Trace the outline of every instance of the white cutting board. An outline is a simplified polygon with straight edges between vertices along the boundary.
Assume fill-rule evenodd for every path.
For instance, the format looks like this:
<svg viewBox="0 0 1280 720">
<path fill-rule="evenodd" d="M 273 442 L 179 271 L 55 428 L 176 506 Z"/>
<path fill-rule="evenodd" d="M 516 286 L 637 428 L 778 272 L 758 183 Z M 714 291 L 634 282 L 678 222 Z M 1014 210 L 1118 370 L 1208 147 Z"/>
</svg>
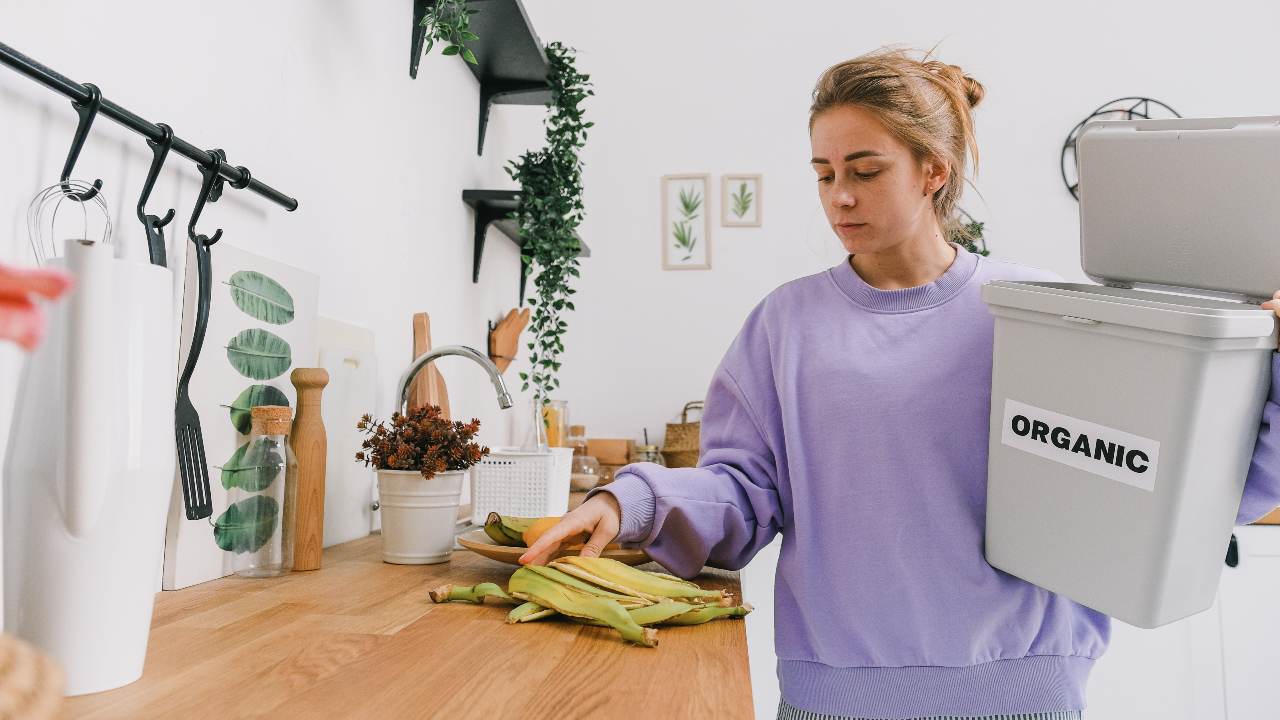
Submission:
<svg viewBox="0 0 1280 720">
<path fill-rule="evenodd" d="M 365 412 L 377 416 L 376 397 L 377 372 L 373 333 L 368 329 L 320 316 L 317 325 L 318 366 L 326 369 L 330 378 L 323 395 L 322 416 L 326 430 L 327 446 L 325 504 L 323 543 L 325 547 L 364 537 L 378 527 L 378 513 L 372 512 L 371 503 L 375 493 L 375 472 L 354 459 L 365 436 L 354 426 Z"/>
</svg>

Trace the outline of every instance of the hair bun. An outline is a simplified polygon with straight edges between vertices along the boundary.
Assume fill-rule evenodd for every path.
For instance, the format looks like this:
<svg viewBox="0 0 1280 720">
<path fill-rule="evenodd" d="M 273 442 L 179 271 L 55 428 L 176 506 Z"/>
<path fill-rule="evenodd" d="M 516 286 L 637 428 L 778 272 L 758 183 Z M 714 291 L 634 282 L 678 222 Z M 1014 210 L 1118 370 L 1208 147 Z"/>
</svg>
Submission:
<svg viewBox="0 0 1280 720">
<path fill-rule="evenodd" d="M 985 96 L 985 89 L 981 83 L 964 73 L 960 67 L 955 65 L 947 65 L 947 73 L 953 80 L 959 84 L 965 95 L 968 101 L 970 108 L 976 107 Z"/>
</svg>

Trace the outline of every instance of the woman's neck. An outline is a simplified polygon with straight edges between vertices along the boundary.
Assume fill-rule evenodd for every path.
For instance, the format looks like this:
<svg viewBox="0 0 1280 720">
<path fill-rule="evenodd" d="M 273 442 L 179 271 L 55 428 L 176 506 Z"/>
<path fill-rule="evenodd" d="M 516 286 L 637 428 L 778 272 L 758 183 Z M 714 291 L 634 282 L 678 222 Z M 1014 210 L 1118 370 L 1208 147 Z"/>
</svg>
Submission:
<svg viewBox="0 0 1280 720">
<path fill-rule="evenodd" d="M 867 284 L 879 289 L 888 290 L 916 287 L 932 282 L 946 272 L 959 254 L 939 233 L 925 241 L 906 241 L 874 253 L 861 253 L 850 256 L 849 260 L 854 270 Z"/>
</svg>

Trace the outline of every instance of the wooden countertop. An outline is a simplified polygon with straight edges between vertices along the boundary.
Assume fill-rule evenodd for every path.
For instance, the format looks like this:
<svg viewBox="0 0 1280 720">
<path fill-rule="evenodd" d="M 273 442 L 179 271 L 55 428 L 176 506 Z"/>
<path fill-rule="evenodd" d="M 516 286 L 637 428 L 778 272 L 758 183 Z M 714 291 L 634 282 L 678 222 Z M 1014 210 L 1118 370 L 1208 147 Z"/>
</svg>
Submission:
<svg viewBox="0 0 1280 720">
<path fill-rule="evenodd" d="M 267 579 L 227 578 L 157 595 L 144 677 L 118 690 L 66 699 L 65 718 L 225 718 L 269 715 L 274 718 L 576 718 L 649 717 L 751 718 L 753 711 L 744 623 L 752 620 L 721 620 L 694 627 L 660 627 L 658 648 L 644 648 L 623 642 L 616 631 L 554 619 L 510 626 L 503 621 L 510 604 L 431 603 L 427 591 L 441 584 L 505 583 L 515 568 L 457 549 L 449 563 L 411 566 L 382 563 L 380 534 L 325 549 L 322 569 Z M 707 568 L 696 582 L 741 596 L 737 573 Z"/>
</svg>

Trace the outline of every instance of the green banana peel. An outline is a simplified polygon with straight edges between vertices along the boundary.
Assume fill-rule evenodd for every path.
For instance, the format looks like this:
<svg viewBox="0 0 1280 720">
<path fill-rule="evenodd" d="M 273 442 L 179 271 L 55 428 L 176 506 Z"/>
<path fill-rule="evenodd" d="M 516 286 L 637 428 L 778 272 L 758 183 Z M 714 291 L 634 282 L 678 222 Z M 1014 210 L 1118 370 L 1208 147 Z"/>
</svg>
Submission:
<svg viewBox="0 0 1280 720">
<path fill-rule="evenodd" d="M 508 587 L 513 596 L 553 609 L 562 614 L 578 618 L 602 621 L 617 630 L 625 640 L 647 647 L 656 647 L 658 642 L 656 629 L 642 627 L 634 621 L 626 609 L 612 599 L 597 596 L 560 584 L 522 566 L 511 576 Z"/>
</svg>

